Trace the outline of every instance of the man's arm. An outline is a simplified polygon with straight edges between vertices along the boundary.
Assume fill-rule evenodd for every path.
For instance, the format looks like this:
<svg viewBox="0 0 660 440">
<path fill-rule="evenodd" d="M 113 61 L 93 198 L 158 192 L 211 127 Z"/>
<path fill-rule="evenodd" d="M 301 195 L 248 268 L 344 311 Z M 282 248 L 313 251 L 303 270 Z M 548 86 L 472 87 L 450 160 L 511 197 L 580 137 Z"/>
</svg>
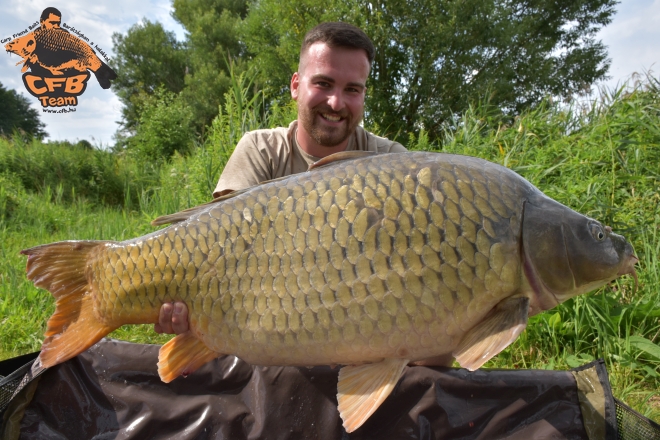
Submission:
<svg viewBox="0 0 660 440">
<path fill-rule="evenodd" d="M 271 180 L 273 176 L 272 164 L 269 161 L 268 155 L 259 149 L 256 133 L 251 132 L 245 134 L 238 143 L 234 151 L 230 157 L 222 172 L 217 185 L 213 193 L 214 198 L 224 195 L 230 192 L 254 186 L 264 181 Z"/>
</svg>

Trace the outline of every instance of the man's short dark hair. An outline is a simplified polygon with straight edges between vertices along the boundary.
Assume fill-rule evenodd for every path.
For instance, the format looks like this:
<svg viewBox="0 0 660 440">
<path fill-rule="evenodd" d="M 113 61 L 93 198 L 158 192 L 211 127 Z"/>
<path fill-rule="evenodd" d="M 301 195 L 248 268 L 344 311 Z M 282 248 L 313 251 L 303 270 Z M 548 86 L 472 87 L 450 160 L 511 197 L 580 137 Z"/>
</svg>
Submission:
<svg viewBox="0 0 660 440">
<path fill-rule="evenodd" d="M 320 42 L 327 44 L 330 47 L 344 47 L 348 48 L 361 49 L 365 51 L 370 65 L 372 64 L 375 56 L 375 49 L 373 43 L 365 33 L 357 27 L 347 23 L 339 22 L 326 22 L 318 25 L 308 31 L 303 40 L 301 51 L 301 57 L 308 47 L 315 43 Z"/>
<path fill-rule="evenodd" d="M 47 8 L 43 10 L 40 19 L 41 23 L 42 22 L 48 19 L 51 13 L 52 14 L 61 18 L 62 16 L 61 12 L 57 9 L 53 7 L 47 7 Z"/>
</svg>

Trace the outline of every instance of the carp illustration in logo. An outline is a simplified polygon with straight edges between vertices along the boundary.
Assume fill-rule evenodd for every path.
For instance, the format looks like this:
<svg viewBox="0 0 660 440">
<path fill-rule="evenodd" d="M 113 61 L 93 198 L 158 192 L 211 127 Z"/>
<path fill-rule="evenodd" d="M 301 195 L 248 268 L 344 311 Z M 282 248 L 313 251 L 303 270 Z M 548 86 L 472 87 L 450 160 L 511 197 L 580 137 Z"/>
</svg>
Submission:
<svg viewBox="0 0 660 440">
<path fill-rule="evenodd" d="M 82 39 L 61 28 L 61 12 L 55 8 L 49 7 L 42 12 L 39 27 L 33 31 L 14 39 L 5 45 L 6 50 L 23 58 L 17 65 L 22 63 L 23 81 L 29 92 L 40 100 L 43 106 L 77 105 L 77 96 L 83 93 L 90 75 L 88 70 L 94 73 L 98 82 L 103 89 L 109 89 L 112 80 L 117 78 L 116 73 L 96 55 L 95 51 Z"/>
</svg>

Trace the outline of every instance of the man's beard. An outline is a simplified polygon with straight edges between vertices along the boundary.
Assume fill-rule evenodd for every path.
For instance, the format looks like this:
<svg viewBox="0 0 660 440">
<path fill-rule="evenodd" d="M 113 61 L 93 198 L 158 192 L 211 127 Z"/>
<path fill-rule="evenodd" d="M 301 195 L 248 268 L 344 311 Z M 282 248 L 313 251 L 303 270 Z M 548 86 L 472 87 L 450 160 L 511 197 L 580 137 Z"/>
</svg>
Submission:
<svg viewBox="0 0 660 440">
<path fill-rule="evenodd" d="M 362 117 L 354 118 L 346 111 L 339 113 L 319 107 L 311 109 L 305 109 L 299 112 L 299 122 L 305 130 L 319 145 L 327 147 L 334 147 L 342 143 L 354 132 Z M 333 115 L 337 115 L 341 117 L 344 123 L 341 127 L 333 127 L 324 125 L 316 119 L 317 113 L 321 119 L 323 113 Z"/>
</svg>

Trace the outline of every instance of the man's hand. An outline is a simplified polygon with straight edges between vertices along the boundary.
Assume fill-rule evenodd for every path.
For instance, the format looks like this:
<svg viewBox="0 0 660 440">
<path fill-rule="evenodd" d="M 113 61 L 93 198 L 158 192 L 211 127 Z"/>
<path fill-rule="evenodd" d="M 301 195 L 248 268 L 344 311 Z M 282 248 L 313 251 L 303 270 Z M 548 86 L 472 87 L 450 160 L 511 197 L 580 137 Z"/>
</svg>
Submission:
<svg viewBox="0 0 660 440">
<path fill-rule="evenodd" d="M 188 312 L 186 304 L 182 302 L 176 302 L 174 303 L 166 303 L 161 306 L 159 317 L 159 322 L 155 324 L 154 329 L 156 333 L 179 334 L 184 333 L 189 330 L 188 316 Z"/>
</svg>

